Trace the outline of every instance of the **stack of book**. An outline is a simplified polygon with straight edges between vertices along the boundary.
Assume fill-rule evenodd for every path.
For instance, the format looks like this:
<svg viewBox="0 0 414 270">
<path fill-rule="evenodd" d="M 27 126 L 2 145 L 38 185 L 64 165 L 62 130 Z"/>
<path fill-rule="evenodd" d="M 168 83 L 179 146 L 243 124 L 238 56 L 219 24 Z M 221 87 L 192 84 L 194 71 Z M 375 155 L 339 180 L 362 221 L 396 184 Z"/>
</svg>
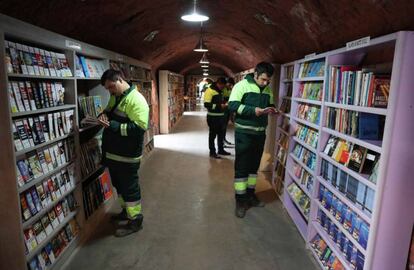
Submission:
<svg viewBox="0 0 414 270">
<path fill-rule="evenodd" d="M 319 132 L 313 129 L 303 125 L 299 124 L 297 125 L 296 136 L 297 138 L 310 146 L 314 148 L 318 147 L 317 146 L 319 136 Z"/>
<path fill-rule="evenodd" d="M 107 68 L 106 66 L 106 62 L 105 60 L 101 60 L 89 58 L 84 56 L 80 56 L 76 55 L 76 69 L 75 73 L 76 77 L 87 78 L 100 78 L 103 74 Z"/>
<path fill-rule="evenodd" d="M 291 80 L 293 79 L 294 71 L 294 65 L 288 65 L 290 66 L 285 66 L 285 79 L 287 80 Z"/>
<path fill-rule="evenodd" d="M 390 75 L 376 74 L 368 70 L 362 70 L 355 66 L 330 66 L 329 71 L 328 81 L 326 89 L 325 100 L 331 102 L 350 105 L 370 107 L 380 107 L 387 108 L 390 86 Z"/>
<path fill-rule="evenodd" d="M 14 113 L 19 112 L 32 111 L 40 109 L 59 106 L 64 105 L 64 97 L 65 89 L 62 83 L 58 82 L 48 82 L 18 81 L 8 81 L 8 89 L 11 112 Z"/>
<path fill-rule="evenodd" d="M 90 117 L 95 118 L 99 116 L 103 111 L 101 96 L 79 96 L 78 99 L 79 106 L 80 112 L 80 118 L 78 119 L 83 119 L 89 116 Z"/>
<path fill-rule="evenodd" d="M 110 178 L 108 171 L 105 171 L 102 175 L 97 178 L 87 182 L 83 183 L 83 200 L 84 204 L 85 218 L 89 218 L 99 207 L 102 203 L 111 198 L 113 192 L 111 187 Z"/>
<path fill-rule="evenodd" d="M 313 176 L 308 172 L 300 165 L 295 162 L 294 163 L 293 168 L 293 172 L 295 176 L 299 179 L 300 183 L 303 185 L 310 194 L 312 193 L 314 180 Z"/>
<path fill-rule="evenodd" d="M 74 110 L 66 110 L 68 111 L 63 111 L 42 115 L 14 120 L 12 127 L 14 140 L 15 150 L 20 151 L 53 140 L 57 139 L 73 132 L 73 118 Z"/>
<path fill-rule="evenodd" d="M 332 250 L 328 245 L 324 239 L 318 234 L 317 233 L 310 243 L 311 243 L 311 246 L 315 252 L 319 260 L 326 269 L 335 270 L 345 270 L 345 268 L 338 257 L 336 256 Z"/>
<path fill-rule="evenodd" d="M 72 73 L 65 54 L 46 50 L 29 46 L 5 40 L 5 60 L 7 73 L 12 74 L 19 74 L 43 76 L 71 77 Z"/>
<path fill-rule="evenodd" d="M 97 138 L 94 138 L 81 145 L 81 171 L 82 179 L 83 179 L 88 176 L 99 168 L 102 157 L 101 151 L 100 142 Z"/>
<path fill-rule="evenodd" d="M 299 69 L 298 78 L 315 77 L 319 77 L 324 76 L 325 62 L 323 61 L 316 61 L 312 62 L 307 62 L 301 63 Z"/>
<path fill-rule="evenodd" d="M 40 252 L 40 253 L 33 257 L 28 264 L 28 269 L 33 270 L 45 270 L 52 266 L 56 260 L 62 253 L 63 251 L 79 233 L 79 226 L 74 218 L 61 230 L 55 236 Z M 37 241 L 34 230 L 25 231 L 26 246 L 32 245 L 36 246 L 38 245 L 34 243 Z M 59 224 L 58 220 L 54 226 L 51 220 L 48 223 L 47 227 L 44 227 L 43 237 L 47 230 L 54 230 Z M 55 217 L 55 221 L 59 219 Z"/>
<path fill-rule="evenodd" d="M 322 93 L 323 83 L 321 82 L 315 82 L 310 83 L 304 83 L 300 84 L 296 97 L 305 99 L 321 101 L 322 97 Z"/>
<path fill-rule="evenodd" d="M 320 107 L 316 106 L 314 106 L 304 103 L 300 103 L 297 110 L 297 117 L 300 119 L 308 121 L 315 124 L 319 124 L 320 114 Z"/>
<path fill-rule="evenodd" d="M 312 152 L 305 148 L 301 145 L 300 144 L 296 144 L 293 151 L 293 154 L 301 161 L 311 170 L 313 171 L 316 167 L 316 155 Z"/>
<path fill-rule="evenodd" d="M 291 183 L 287 188 L 288 192 L 290 195 L 292 199 L 300 209 L 300 211 L 308 221 L 310 209 L 310 199 L 295 183 Z"/>
</svg>

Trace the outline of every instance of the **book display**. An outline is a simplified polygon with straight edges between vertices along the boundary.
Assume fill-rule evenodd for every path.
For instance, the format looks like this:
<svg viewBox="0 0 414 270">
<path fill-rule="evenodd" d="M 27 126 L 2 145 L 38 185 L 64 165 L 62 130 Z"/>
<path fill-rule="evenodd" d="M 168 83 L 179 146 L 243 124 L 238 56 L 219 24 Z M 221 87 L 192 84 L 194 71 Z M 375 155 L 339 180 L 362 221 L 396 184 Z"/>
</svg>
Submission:
<svg viewBox="0 0 414 270">
<path fill-rule="evenodd" d="M 182 115 L 184 110 L 184 78 L 182 75 L 178 74 L 165 70 L 160 70 L 159 72 L 160 114 L 160 131 L 163 135 L 171 132 L 171 131 Z"/>
<path fill-rule="evenodd" d="M 100 84 L 101 75 L 113 61 L 125 67 L 130 80 L 141 80 L 141 90 L 151 106 L 154 99 L 150 66 L 140 61 L 56 34 L 6 16 L 0 15 L 0 55 L 6 65 L 0 65 L 0 74 L 4 76 L 2 81 L 3 95 L 0 102 L 0 115 L 4 124 L 0 132 L 3 145 L 0 166 L 3 179 L 1 186 L 4 193 L 0 200 L 1 204 L 8 206 L 7 216 L 2 224 L 3 232 L 0 237 L 5 244 L 0 253 L 1 260 L 10 263 L 8 269 L 59 269 L 72 252 L 92 235 L 94 230 L 102 221 L 112 202 L 112 190 L 109 176 L 101 165 L 100 140 L 101 127 L 88 120 L 96 118 L 106 105 L 109 97 L 108 92 Z M 152 128 L 146 135 L 146 153 L 153 148 Z M 12 261 L 6 259 L 12 256 L 17 259 Z M 103 202 L 107 202 L 104 207 L 99 207 Z"/>
<path fill-rule="evenodd" d="M 295 62 L 282 65 L 280 92 L 280 113 L 275 144 L 288 144 L 287 151 L 277 148 L 275 162 L 274 184 L 279 174 L 278 164 L 286 157 L 284 184 L 281 199 L 285 207 L 322 269 L 356 269 L 360 270 L 377 269 L 403 269 L 407 261 L 407 248 L 410 243 L 413 216 L 410 207 L 414 202 L 409 190 L 413 191 L 410 166 L 414 160 L 407 148 L 411 141 L 414 127 L 409 108 L 414 104 L 414 94 L 409 90 L 414 81 L 408 70 L 414 66 L 414 34 L 410 32 L 399 32 L 370 40 L 366 43 L 350 42 L 346 47 L 317 55 L 313 54 Z M 291 82 L 293 86 L 288 98 L 286 94 Z M 288 142 L 283 141 L 281 133 L 288 136 Z M 294 74 L 292 79 L 286 74 Z"/>
</svg>

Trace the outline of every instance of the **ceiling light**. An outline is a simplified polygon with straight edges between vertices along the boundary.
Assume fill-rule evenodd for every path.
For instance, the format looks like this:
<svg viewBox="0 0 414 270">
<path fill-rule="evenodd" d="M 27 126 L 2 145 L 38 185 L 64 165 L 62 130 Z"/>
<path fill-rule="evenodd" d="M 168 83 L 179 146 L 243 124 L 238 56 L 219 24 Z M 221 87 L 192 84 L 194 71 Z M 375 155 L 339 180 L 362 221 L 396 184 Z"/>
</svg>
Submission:
<svg viewBox="0 0 414 270">
<path fill-rule="evenodd" d="M 151 31 L 144 39 L 144 41 L 149 42 L 153 41 L 155 37 L 159 32 L 158 30 L 153 30 L 155 31 Z"/>
<path fill-rule="evenodd" d="M 181 19 L 185 21 L 194 22 L 201 22 L 209 20 L 209 17 L 201 14 L 197 13 L 196 8 L 196 0 L 194 0 L 194 5 L 193 12 L 190 14 L 188 14 L 181 16 Z"/>
<path fill-rule="evenodd" d="M 204 45 L 203 39 L 201 36 L 197 45 L 194 49 L 194 51 L 199 52 L 207 52 L 208 50 L 208 49 L 205 44 Z"/>
<path fill-rule="evenodd" d="M 201 68 L 209 68 L 209 65 L 208 64 L 205 64 L 201 65 Z"/>
<path fill-rule="evenodd" d="M 209 75 L 206 71 L 205 73 L 204 71 L 203 76 L 209 76 Z"/>
<path fill-rule="evenodd" d="M 208 61 L 206 53 L 204 53 L 202 58 L 201 59 L 199 63 L 204 64 L 209 64 L 209 61 Z"/>
</svg>

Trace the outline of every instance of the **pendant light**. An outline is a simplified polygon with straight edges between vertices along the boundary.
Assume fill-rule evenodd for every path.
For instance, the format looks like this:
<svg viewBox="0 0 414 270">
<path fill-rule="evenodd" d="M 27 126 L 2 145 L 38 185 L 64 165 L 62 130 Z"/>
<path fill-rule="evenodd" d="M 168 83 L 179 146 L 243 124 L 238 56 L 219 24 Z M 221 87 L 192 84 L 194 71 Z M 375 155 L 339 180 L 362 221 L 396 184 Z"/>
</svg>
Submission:
<svg viewBox="0 0 414 270">
<path fill-rule="evenodd" d="M 196 6 L 196 0 L 194 0 L 194 4 L 193 11 L 191 14 L 188 14 L 181 16 L 181 19 L 185 21 L 194 22 L 201 22 L 209 20 L 209 18 L 208 16 L 197 13 Z"/>
<path fill-rule="evenodd" d="M 202 23 L 201 21 L 200 32 L 200 38 L 198 43 L 194 49 L 192 49 L 196 52 L 207 52 L 208 50 L 207 46 L 204 44 L 203 39 Z"/>
<path fill-rule="evenodd" d="M 204 52 L 203 56 L 199 62 L 201 64 L 209 64 L 209 61 L 208 61 L 206 53 Z"/>
<path fill-rule="evenodd" d="M 202 63 L 201 68 L 209 68 L 209 65 L 207 64 L 203 64 Z"/>
<path fill-rule="evenodd" d="M 205 73 L 204 71 L 203 76 L 209 76 L 209 75 L 206 71 Z"/>
</svg>

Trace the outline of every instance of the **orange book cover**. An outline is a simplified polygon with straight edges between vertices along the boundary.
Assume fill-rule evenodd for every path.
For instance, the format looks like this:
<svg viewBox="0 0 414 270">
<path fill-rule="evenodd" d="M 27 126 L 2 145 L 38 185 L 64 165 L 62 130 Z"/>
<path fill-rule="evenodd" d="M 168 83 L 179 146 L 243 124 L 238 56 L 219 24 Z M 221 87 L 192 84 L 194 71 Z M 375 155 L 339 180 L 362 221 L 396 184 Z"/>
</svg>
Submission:
<svg viewBox="0 0 414 270">
<path fill-rule="evenodd" d="M 102 175 L 100 178 L 102 189 L 103 187 L 104 199 L 107 200 L 111 197 L 113 193 L 111 183 L 109 172 L 106 170 Z"/>
</svg>

